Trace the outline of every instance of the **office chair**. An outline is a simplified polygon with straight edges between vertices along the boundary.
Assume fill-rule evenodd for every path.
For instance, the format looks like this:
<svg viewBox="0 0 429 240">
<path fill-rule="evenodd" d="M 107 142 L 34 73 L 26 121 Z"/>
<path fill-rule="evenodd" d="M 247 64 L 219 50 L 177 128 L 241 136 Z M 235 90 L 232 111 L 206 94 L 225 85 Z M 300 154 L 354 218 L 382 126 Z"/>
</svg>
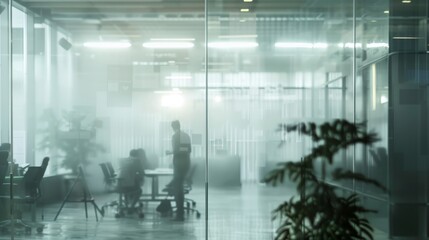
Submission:
<svg viewBox="0 0 429 240">
<path fill-rule="evenodd" d="M 104 181 L 107 192 L 112 192 L 117 182 L 117 180 L 115 172 L 111 163 L 109 162 L 104 162 L 99 164 L 99 167 L 100 165 L 104 177 Z"/>
<path fill-rule="evenodd" d="M 185 196 L 188 194 L 191 192 L 193 183 L 193 177 L 197 167 L 197 165 L 192 165 L 191 168 L 187 174 L 187 175 L 184 182 L 183 189 Z M 184 211 L 188 213 L 196 213 L 196 217 L 199 218 L 201 217 L 201 213 L 195 208 L 196 206 L 196 202 L 192 199 L 184 197 L 184 202 Z M 174 196 L 174 190 L 170 182 L 170 184 L 165 187 L 162 191 L 167 192 L 169 196 Z M 173 206 L 173 211 L 175 208 L 177 212 L 177 206 Z"/>
<path fill-rule="evenodd" d="M 32 221 L 36 220 L 34 209 L 37 203 L 37 201 L 41 196 L 41 192 L 40 185 L 46 171 L 49 161 L 49 157 L 45 157 L 42 161 L 42 163 L 40 167 L 28 167 L 27 170 L 24 175 L 24 186 L 26 195 L 22 200 L 26 201 L 26 203 L 30 204 L 33 209 L 32 214 Z"/>
<path fill-rule="evenodd" d="M 139 186 L 123 186 L 121 185 L 122 179 L 120 178 L 119 177 L 118 182 L 117 193 L 119 194 L 117 208 L 117 212 L 114 217 L 118 218 L 123 217 L 128 214 L 132 214 L 136 213 L 137 214 L 139 218 L 144 218 L 143 208 L 143 204 L 140 200 L 140 198 L 142 191 L 139 184 L 137 185 Z"/>
<path fill-rule="evenodd" d="M 8 165 L 9 167 L 8 160 L 9 152 L 7 151 L 0 151 L 0 186 L 3 185 L 5 179 L 8 172 Z"/>
<path fill-rule="evenodd" d="M 4 230 L 12 225 L 12 223 L 17 227 L 21 227 L 25 229 L 26 232 L 31 232 L 31 228 L 35 228 L 39 233 L 43 231 L 44 225 L 39 223 L 36 223 L 35 208 L 38 200 L 41 196 L 40 184 L 46 171 L 47 166 L 49 161 L 49 157 L 45 157 L 42 162 L 41 166 L 35 167 L 28 167 L 28 168 L 24 175 L 23 180 L 24 191 L 23 195 L 14 196 L 14 201 L 18 204 L 29 204 L 31 208 L 32 222 L 27 222 L 20 219 L 7 220 L 0 223 L 0 227 Z"/>
<path fill-rule="evenodd" d="M 111 163 L 109 162 L 104 162 L 99 164 L 100 167 L 102 171 L 104 178 L 105 187 L 107 192 L 118 192 L 116 191 L 117 185 L 117 178 L 115 172 Z M 104 211 L 104 208 L 109 207 L 118 206 L 119 202 L 115 200 L 103 204 L 102 208 Z"/>
<path fill-rule="evenodd" d="M 136 161 L 139 161 L 139 159 L 133 158 L 125 158 L 127 159 L 122 159 L 120 172 L 117 178 L 117 186 L 116 191 L 119 195 L 117 207 L 117 212 L 115 215 L 116 218 L 124 217 L 127 214 L 132 214 L 136 213 L 139 218 L 144 218 L 143 208 L 143 204 L 140 198 L 142 192 L 141 187 L 141 183 L 143 179 L 142 173 L 138 172 L 136 168 Z"/>
</svg>

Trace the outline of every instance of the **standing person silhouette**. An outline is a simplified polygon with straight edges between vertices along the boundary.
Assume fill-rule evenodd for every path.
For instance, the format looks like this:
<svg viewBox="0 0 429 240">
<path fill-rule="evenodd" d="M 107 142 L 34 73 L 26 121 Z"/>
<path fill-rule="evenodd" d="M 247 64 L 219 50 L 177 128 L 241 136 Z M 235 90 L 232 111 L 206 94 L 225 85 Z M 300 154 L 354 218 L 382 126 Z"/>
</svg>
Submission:
<svg viewBox="0 0 429 240">
<path fill-rule="evenodd" d="M 190 166 L 191 141 L 189 135 L 180 129 L 180 121 L 176 120 L 171 122 L 171 126 L 174 132 L 172 139 L 172 151 L 167 151 L 167 154 L 173 154 L 173 179 L 171 183 L 173 189 L 176 205 L 177 207 L 176 220 L 180 221 L 184 221 L 184 191 L 183 187 L 186 176 Z"/>
</svg>

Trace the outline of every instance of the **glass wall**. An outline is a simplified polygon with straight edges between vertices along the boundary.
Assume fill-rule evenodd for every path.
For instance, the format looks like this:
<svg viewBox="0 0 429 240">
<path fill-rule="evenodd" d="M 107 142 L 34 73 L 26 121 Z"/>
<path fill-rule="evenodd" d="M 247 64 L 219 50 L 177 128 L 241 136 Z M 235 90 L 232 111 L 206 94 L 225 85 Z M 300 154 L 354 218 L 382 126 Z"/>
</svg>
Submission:
<svg viewBox="0 0 429 240">
<path fill-rule="evenodd" d="M 14 4 L 11 23 L 8 18 L 7 1 L 0 1 L 0 105 L 6 113 L 12 108 L 12 124 L 7 114 L 2 115 L 0 129 L 2 142 L 12 142 L 14 161 L 24 174 L 27 165 L 42 166 L 42 160 L 46 155 L 50 158 L 41 189 L 53 189 L 42 196 L 47 235 L 57 233 L 64 237 L 106 237 L 114 229 L 130 237 L 142 233 L 140 227 L 152 238 L 207 239 L 273 239 L 279 222 L 271 220 L 271 211 L 291 196 L 296 196 L 295 186 L 287 181 L 281 186 L 273 187 L 261 183 L 265 176 L 284 161 L 298 161 L 314 147 L 313 142 L 297 133 L 276 132 L 278 125 L 306 122 L 322 123 L 338 119 L 366 123 L 367 130 L 376 132 L 380 140 L 372 146 L 352 148 L 335 156 L 334 164 L 328 170 L 339 167 L 371 177 L 388 187 L 392 187 L 392 169 L 396 171 L 399 165 L 389 165 L 390 146 L 397 143 L 392 140 L 392 124 L 409 123 L 391 111 L 396 103 L 389 100 L 398 96 L 407 104 L 415 104 L 414 94 L 401 79 L 419 78 L 419 91 L 424 91 L 427 43 L 405 44 L 392 40 L 393 23 L 400 18 L 392 19 L 392 6 L 388 0 L 249 1 L 237 2 L 220 0 L 190 1 L 175 3 L 163 1 L 117 3 L 110 1 L 66 1 L 59 3 L 24 0 Z M 144 149 L 147 160 L 143 162 L 147 170 L 170 170 L 174 167 L 172 155 L 166 153 L 172 149 L 172 120 L 180 120 L 182 130 L 190 136 L 192 149 L 190 168 L 192 188 L 187 196 L 194 201 L 201 215 L 191 211 L 182 227 L 173 224 L 156 210 L 161 198 L 144 202 L 145 219 L 138 219 L 132 223 L 115 218 L 115 209 L 103 204 L 117 197 L 118 192 L 109 188 L 99 164 L 111 163 L 118 175 L 133 149 Z M 368 215 L 377 232 L 389 233 L 396 222 L 389 219 L 392 212 L 401 215 L 404 210 L 393 205 L 389 194 L 371 186 L 349 182 L 327 180 L 346 194 L 357 192 L 369 208 L 377 209 L 379 213 Z M 92 219 L 82 224 L 81 204 L 62 210 L 57 221 L 52 221 L 62 201 L 67 198 L 81 164 L 88 188 L 105 214 L 99 228 L 93 229 Z M 147 175 L 142 186 L 143 198 L 161 190 L 171 181 L 171 175 L 154 178 Z M 419 21 L 410 24 L 419 26 L 416 31 L 419 38 L 424 32 L 426 14 L 419 11 Z M 418 57 L 401 53 L 391 56 L 393 49 L 419 52 Z M 13 49 L 8 42 L 9 26 L 12 33 Z M 391 92 L 392 84 L 398 85 L 402 92 Z M 81 229 L 86 229 L 85 236 L 78 236 Z M 427 199 L 419 194 L 422 204 Z M 24 218 L 28 210 L 23 206 Z M 410 74 L 405 66 L 411 66 Z M 423 146 L 419 151 L 426 154 Z M 426 138 L 421 136 L 422 145 Z"/>
</svg>

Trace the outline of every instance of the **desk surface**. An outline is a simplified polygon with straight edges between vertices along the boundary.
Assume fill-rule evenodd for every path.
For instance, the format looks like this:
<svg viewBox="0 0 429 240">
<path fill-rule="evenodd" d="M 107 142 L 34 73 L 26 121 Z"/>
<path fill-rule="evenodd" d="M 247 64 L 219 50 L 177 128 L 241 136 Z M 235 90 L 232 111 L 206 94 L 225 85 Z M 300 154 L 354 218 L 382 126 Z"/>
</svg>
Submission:
<svg viewBox="0 0 429 240">
<path fill-rule="evenodd" d="M 164 176 L 173 175 L 173 169 L 167 168 L 156 168 L 158 169 L 145 170 L 145 175 L 148 176 Z"/>
</svg>

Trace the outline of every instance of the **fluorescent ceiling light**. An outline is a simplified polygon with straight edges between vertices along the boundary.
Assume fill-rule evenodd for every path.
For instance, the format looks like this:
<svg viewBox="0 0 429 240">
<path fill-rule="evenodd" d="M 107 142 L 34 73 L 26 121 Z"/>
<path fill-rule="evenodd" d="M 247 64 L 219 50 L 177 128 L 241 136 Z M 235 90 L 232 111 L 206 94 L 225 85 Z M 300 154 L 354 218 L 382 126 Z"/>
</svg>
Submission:
<svg viewBox="0 0 429 240">
<path fill-rule="evenodd" d="M 393 39 L 402 40 L 412 40 L 421 39 L 421 37 L 414 37 L 405 36 L 401 37 L 393 37 Z"/>
<path fill-rule="evenodd" d="M 256 38 L 259 36 L 255 34 L 251 34 L 253 35 L 222 35 L 218 36 L 218 38 L 225 39 L 229 39 L 244 38 Z"/>
<path fill-rule="evenodd" d="M 313 46 L 313 48 L 320 49 L 325 49 L 329 46 L 328 45 L 327 43 L 314 43 Z"/>
<path fill-rule="evenodd" d="M 178 75 L 174 75 L 170 76 L 166 76 L 165 79 L 172 80 L 189 80 L 193 78 L 190 76 L 185 76 L 187 75 L 182 76 Z"/>
<path fill-rule="evenodd" d="M 390 46 L 386 43 L 369 43 L 365 46 L 367 46 L 367 48 L 387 48 Z"/>
<path fill-rule="evenodd" d="M 195 41 L 195 38 L 151 38 L 150 41 Z"/>
<path fill-rule="evenodd" d="M 313 48 L 313 44 L 312 43 L 294 42 L 276 42 L 275 45 L 276 48 L 309 48 L 309 49 Z"/>
<path fill-rule="evenodd" d="M 144 48 L 159 49 L 187 49 L 192 48 L 194 47 L 194 43 L 190 42 L 184 42 L 178 41 L 174 42 L 166 41 L 160 41 L 156 42 L 155 41 L 151 42 L 147 42 L 142 45 Z"/>
<path fill-rule="evenodd" d="M 238 48 L 255 48 L 259 46 L 259 44 L 255 42 L 210 42 L 212 43 L 208 43 L 208 47 L 211 48 L 225 49 Z"/>
<path fill-rule="evenodd" d="M 172 90 L 162 90 L 154 91 L 155 94 L 181 94 L 182 92 L 181 90 L 177 88 L 173 88 Z"/>
<path fill-rule="evenodd" d="M 131 43 L 127 42 L 86 42 L 82 45 L 84 45 L 84 47 L 91 48 L 110 49 L 120 49 L 127 48 L 131 47 Z"/>
<path fill-rule="evenodd" d="M 276 48 L 283 48 L 294 49 L 298 48 L 303 49 L 325 49 L 329 46 L 328 45 L 327 43 L 314 43 L 296 42 L 276 42 L 275 45 Z"/>
<path fill-rule="evenodd" d="M 362 43 L 355 43 L 357 44 L 349 43 L 340 43 L 339 42 L 338 47 L 343 48 L 354 48 L 355 45 L 356 47 L 357 48 L 362 48 Z"/>
<path fill-rule="evenodd" d="M 247 8 L 243 8 L 239 11 L 244 12 L 249 12 L 249 9 Z"/>
<path fill-rule="evenodd" d="M 407 3 L 407 4 L 412 2 L 410 1 L 412 0 L 403 0 L 402 3 Z"/>
<path fill-rule="evenodd" d="M 387 14 L 390 12 L 387 10 L 385 10 L 384 13 Z"/>
<path fill-rule="evenodd" d="M 243 0 L 243 2 L 253 2 L 253 0 Z"/>
</svg>

